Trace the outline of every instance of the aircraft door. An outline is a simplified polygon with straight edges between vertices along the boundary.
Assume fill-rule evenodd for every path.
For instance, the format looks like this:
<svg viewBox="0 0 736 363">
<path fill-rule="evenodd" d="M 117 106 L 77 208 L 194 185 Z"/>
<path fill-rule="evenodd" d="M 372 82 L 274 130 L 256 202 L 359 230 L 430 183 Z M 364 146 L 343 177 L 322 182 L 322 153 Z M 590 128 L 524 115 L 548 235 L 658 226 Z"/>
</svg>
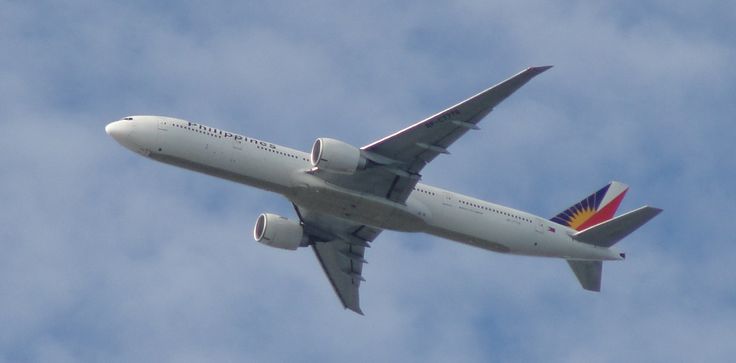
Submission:
<svg viewBox="0 0 736 363">
<path fill-rule="evenodd" d="M 535 229 L 539 234 L 544 233 L 544 222 L 539 218 L 535 218 L 534 225 L 535 223 Z"/>
<path fill-rule="evenodd" d="M 159 118 L 156 123 L 157 123 L 157 129 L 155 133 L 156 137 L 156 145 L 157 145 L 155 149 L 159 152 L 170 152 L 170 141 L 167 132 L 170 122 L 162 118 Z M 150 122 L 148 127 L 152 130 L 152 126 Z"/>
<path fill-rule="evenodd" d="M 168 121 L 164 119 L 159 119 L 158 124 L 158 130 L 162 131 L 166 131 L 168 128 L 169 121 Z"/>
<path fill-rule="evenodd" d="M 442 203 L 443 205 L 448 206 L 453 206 L 454 204 L 454 198 L 452 193 L 448 192 L 444 192 Z"/>
</svg>

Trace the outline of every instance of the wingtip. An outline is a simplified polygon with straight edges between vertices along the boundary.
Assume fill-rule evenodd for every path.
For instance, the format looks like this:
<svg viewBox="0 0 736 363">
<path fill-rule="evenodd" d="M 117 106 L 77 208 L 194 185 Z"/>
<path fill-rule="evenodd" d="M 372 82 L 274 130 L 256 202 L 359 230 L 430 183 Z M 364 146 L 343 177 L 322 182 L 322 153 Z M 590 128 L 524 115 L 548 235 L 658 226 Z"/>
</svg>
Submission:
<svg viewBox="0 0 736 363">
<path fill-rule="evenodd" d="M 350 310 L 359 315 L 363 316 L 365 315 L 361 309 L 359 308 L 361 307 L 350 307 L 346 306 L 345 309 Z"/>
<path fill-rule="evenodd" d="M 541 73 L 553 67 L 553 65 L 547 65 L 543 66 L 536 66 L 528 68 L 529 71 L 533 71 L 538 74 L 539 73 Z"/>
</svg>

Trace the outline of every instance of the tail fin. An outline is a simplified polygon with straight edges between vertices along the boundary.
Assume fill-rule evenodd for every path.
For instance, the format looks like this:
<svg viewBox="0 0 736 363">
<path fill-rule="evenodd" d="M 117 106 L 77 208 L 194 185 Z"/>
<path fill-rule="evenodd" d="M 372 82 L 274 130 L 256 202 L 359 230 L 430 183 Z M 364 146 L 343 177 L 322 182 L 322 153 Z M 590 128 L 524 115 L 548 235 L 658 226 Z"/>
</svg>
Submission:
<svg viewBox="0 0 736 363">
<path fill-rule="evenodd" d="M 597 246 L 606 248 L 610 247 L 637 229 L 662 212 L 662 209 L 647 206 L 645 206 L 617 217 L 588 228 L 573 235 L 572 238 L 581 242 Z M 575 274 L 582 287 L 587 290 L 594 291 L 600 291 L 602 272 L 602 261 L 582 261 L 568 260 L 567 262 Z M 621 258 L 625 258 L 625 254 L 620 254 Z"/>
<path fill-rule="evenodd" d="M 587 228 L 608 220 L 612 218 L 628 190 L 628 185 L 614 181 L 572 206 L 551 219 L 554 222 L 567 226 L 576 230 L 581 231 Z"/>
<path fill-rule="evenodd" d="M 571 236 L 574 240 L 596 246 L 606 248 L 610 247 L 659 214 L 662 209 L 646 206 L 624 214 L 616 218 L 612 218 L 628 190 L 628 186 L 622 183 L 614 181 L 551 219 L 552 221 L 579 231 Z M 602 261 L 566 260 L 583 288 L 592 291 L 601 291 Z M 624 254 L 619 255 L 624 258 Z"/>
</svg>

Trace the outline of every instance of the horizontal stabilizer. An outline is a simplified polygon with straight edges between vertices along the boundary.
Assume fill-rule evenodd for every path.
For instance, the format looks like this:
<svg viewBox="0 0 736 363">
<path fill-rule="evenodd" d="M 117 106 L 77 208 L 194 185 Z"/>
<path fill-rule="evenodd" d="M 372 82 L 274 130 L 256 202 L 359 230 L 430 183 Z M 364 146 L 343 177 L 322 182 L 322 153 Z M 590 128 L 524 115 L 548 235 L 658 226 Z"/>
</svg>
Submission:
<svg viewBox="0 0 736 363">
<path fill-rule="evenodd" d="M 578 241 L 593 245 L 607 248 L 612 246 L 656 216 L 663 210 L 649 206 L 645 206 L 583 230 L 573 235 L 572 238 Z"/>
<path fill-rule="evenodd" d="M 582 287 L 586 290 L 599 292 L 601 289 L 602 267 L 602 261 L 584 261 L 566 260 L 575 274 Z"/>
</svg>

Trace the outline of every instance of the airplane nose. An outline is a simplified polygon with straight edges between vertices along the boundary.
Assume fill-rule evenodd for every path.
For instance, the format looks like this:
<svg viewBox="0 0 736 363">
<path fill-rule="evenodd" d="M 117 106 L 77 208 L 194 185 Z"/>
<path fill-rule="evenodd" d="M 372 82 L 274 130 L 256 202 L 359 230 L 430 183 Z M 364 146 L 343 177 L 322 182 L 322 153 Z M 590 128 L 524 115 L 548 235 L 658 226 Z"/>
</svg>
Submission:
<svg viewBox="0 0 736 363">
<path fill-rule="evenodd" d="M 105 132 L 121 145 L 128 149 L 146 156 L 148 156 L 155 143 L 156 137 L 156 123 L 146 122 L 140 120 L 136 121 L 127 118 L 122 120 L 112 122 L 105 126 Z"/>
<path fill-rule="evenodd" d="M 105 128 L 105 132 L 118 142 L 120 142 L 130 135 L 131 131 L 132 131 L 132 127 L 129 122 L 119 121 L 115 121 L 108 124 Z"/>
</svg>

